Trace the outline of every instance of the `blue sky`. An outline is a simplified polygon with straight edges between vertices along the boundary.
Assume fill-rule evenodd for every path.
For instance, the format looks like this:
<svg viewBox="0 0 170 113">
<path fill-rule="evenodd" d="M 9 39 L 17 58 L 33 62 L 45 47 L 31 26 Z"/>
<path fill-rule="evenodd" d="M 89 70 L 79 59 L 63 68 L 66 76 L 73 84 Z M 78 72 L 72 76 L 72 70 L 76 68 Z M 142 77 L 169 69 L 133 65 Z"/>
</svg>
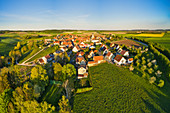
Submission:
<svg viewBox="0 0 170 113">
<path fill-rule="evenodd" d="M 36 29 L 34 30 L 45 29 L 103 29 L 115 30 L 138 29 L 157 29 L 164 28 L 162 29 L 170 28 L 170 0 L 0 0 L 0 29 L 3 30 L 9 29 L 18 30 L 31 30 Z"/>
</svg>

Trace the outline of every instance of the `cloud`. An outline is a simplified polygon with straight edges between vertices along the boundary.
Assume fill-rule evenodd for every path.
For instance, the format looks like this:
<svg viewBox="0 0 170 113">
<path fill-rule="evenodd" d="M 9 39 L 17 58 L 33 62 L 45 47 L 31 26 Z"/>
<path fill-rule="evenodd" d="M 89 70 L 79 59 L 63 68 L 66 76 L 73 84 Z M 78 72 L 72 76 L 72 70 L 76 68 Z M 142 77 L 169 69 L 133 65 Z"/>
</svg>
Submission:
<svg viewBox="0 0 170 113">
<path fill-rule="evenodd" d="M 1 17 L 5 17 L 5 18 L 18 20 L 23 21 L 35 21 L 33 22 L 37 21 L 35 22 L 39 21 L 43 21 L 43 19 L 42 18 L 38 18 L 34 16 L 29 15 L 31 16 L 24 15 L 12 14 L 0 14 Z"/>
</svg>

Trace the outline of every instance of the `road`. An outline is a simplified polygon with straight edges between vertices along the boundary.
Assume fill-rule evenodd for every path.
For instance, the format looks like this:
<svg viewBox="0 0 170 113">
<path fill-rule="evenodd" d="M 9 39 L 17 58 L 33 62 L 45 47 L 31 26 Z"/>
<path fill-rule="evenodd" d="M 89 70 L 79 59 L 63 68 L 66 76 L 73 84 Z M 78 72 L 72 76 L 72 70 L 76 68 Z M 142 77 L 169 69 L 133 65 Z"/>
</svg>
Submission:
<svg viewBox="0 0 170 113">
<path fill-rule="evenodd" d="M 16 64 L 18 65 L 27 66 L 35 66 L 36 64 L 35 63 L 31 64 L 30 63 L 32 62 L 25 63 L 35 56 L 45 49 L 48 47 L 44 48 L 39 51 L 29 58 L 20 64 Z"/>
</svg>

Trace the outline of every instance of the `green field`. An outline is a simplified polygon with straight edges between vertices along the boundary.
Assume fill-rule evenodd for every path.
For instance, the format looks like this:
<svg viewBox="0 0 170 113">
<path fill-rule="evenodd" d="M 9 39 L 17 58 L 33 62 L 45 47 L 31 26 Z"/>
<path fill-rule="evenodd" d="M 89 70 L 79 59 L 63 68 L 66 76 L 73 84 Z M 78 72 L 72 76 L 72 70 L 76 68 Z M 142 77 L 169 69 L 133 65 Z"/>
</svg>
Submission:
<svg viewBox="0 0 170 113">
<path fill-rule="evenodd" d="M 12 49 L 13 49 L 13 48 L 17 43 L 17 42 L 21 40 L 15 38 L 9 37 L 0 37 L 0 55 L 8 55 L 9 51 Z"/>
<path fill-rule="evenodd" d="M 89 68 L 89 73 L 91 77 L 93 90 L 85 93 L 79 94 L 78 94 L 74 97 L 73 110 L 73 111 L 77 113 L 82 112 L 92 112 L 105 113 L 116 112 L 114 113 L 121 112 L 127 112 L 136 113 L 151 112 L 155 113 L 159 112 L 163 113 L 167 112 L 168 113 L 170 110 L 170 89 L 169 91 L 170 84 L 168 83 L 160 90 L 159 88 L 154 85 L 149 84 L 147 81 L 137 75 L 134 74 L 128 70 L 111 64 L 104 63 L 94 67 Z"/>
<path fill-rule="evenodd" d="M 50 47 L 42 51 L 38 54 L 26 62 L 29 62 L 41 57 L 46 56 L 48 54 L 55 52 L 57 50 L 57 46 L 52 46 L 54 47 Z"/>
<path fill-rule="evenodd" d="M 48 102 L 48 103 L 53 105 L 58 106 L 58 102 L 62 94 L 63 88 L 61 88 L 56 85 L 49 85 L 46 89 L 45 91 L 40 99 L 40 101 L 44 101 Z"/>
<path fill-rule="evenodd" d="M 170 51 L 170 33 L 164 33 L 166 34 L 162 37 L 138 37 L 136 38 L 144 39 L 148 41 L 150 41 L 158 43 L 163 46 L 169 49 Z"/>
</svg>

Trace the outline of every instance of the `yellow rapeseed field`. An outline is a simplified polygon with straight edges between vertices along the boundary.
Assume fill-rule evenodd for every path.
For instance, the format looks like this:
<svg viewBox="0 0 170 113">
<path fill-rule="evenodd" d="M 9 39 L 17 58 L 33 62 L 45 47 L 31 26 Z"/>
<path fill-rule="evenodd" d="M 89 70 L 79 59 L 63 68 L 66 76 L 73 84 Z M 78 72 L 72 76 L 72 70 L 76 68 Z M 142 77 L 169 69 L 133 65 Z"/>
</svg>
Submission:
<svg viewBox="0 0 170 113">
<path fill-rule="evenodd" d="M 160 33 L 162 34 L 138 34 L 134 36 L 137 36 L 150 37 L 163 37 L 165 33 Z"/>
</svg>

